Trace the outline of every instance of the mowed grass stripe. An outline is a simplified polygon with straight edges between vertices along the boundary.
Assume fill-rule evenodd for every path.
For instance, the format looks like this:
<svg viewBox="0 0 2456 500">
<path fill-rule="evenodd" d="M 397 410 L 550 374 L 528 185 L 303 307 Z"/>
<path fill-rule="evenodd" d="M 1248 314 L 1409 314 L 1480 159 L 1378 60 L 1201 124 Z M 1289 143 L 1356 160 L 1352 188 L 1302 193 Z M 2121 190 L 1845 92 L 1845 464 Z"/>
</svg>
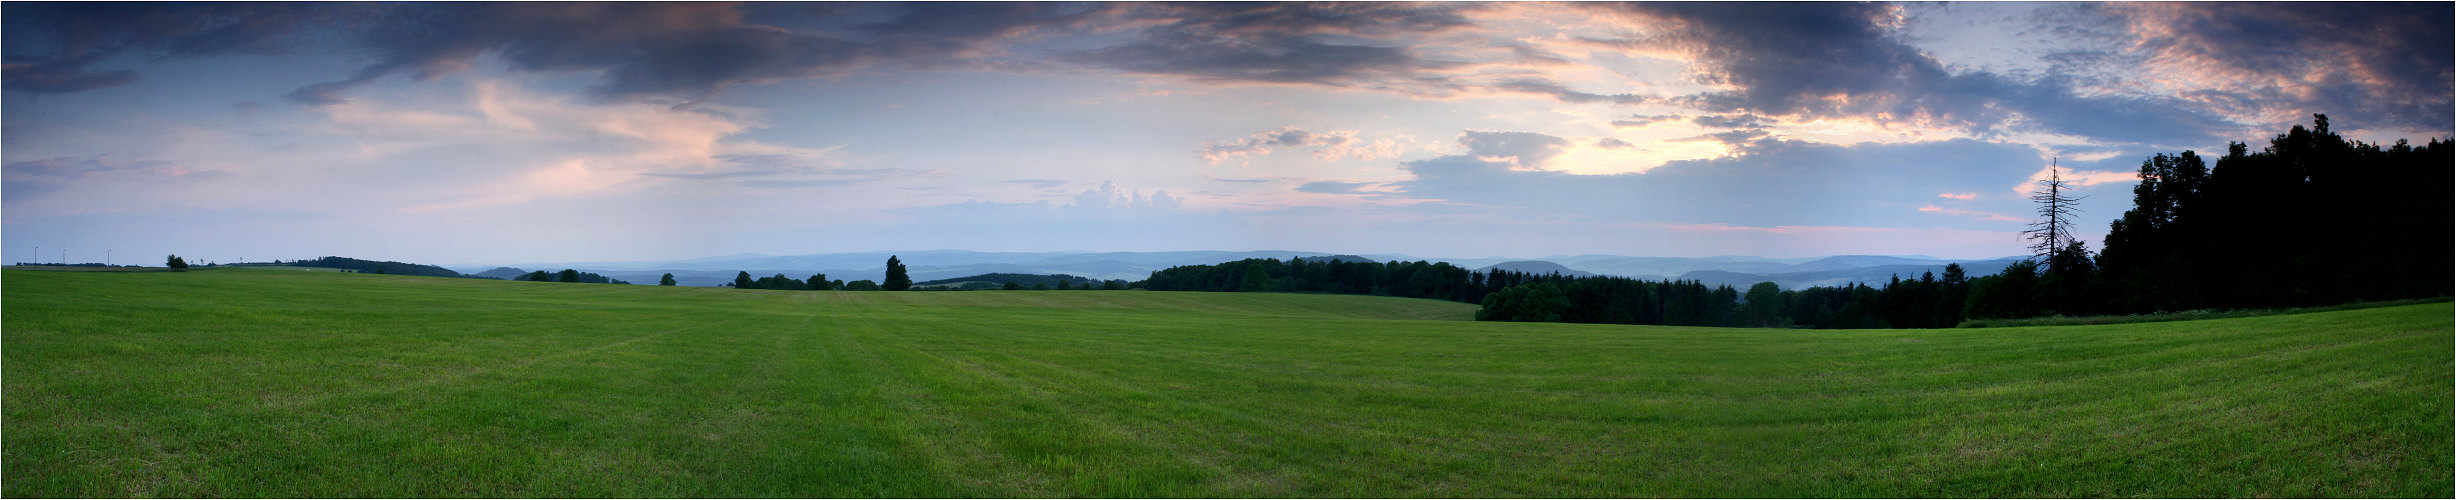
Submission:
<svg viewBox="0 0 2456 500">
<path fill-rule="evenodd" d="M 2447 304 L 2180 323 L 1933 331 L 1795 331 L 1463 322 L 1472 305 L 1359 296 L 1065 291 L 925 293 L 794 292 L 528 283 L 268 271 L 61 273 L 5 273 L 5 494 L 24 496 L 2449 496 L 2451 476 L 2451 321 Z"/>
</svg>

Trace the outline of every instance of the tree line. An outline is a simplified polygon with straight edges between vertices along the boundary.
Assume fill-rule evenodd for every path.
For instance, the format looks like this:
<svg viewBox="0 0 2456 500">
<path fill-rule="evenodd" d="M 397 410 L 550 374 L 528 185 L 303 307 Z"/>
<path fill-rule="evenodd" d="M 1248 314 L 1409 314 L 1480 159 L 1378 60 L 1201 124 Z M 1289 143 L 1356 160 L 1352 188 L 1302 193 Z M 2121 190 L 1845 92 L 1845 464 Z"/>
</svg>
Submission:
<svg viewBox="0 0 2456 500">
<path fill-rule="evenodd" d="M 521 276 L 519 281 L 546 282 L 608 284 L 625 285 L 632 284 L 623 280 L 615 279 L 594 273 L 580 272 L 573 269 L 566 269 L 552 274 L 542 270 L 534 271 Z"/>
<path fill-rule="evenodd" d="M 1914 280 L 1894 280 L 1881 289 L 1862 284 L 1790 291 L 1770 282 L 1758 283 L 1744 293 L 1727 285 L 1710 286 L 1695 280 L 1645 280 L 1607 276 L 1575 277 L 1504 270 L 1474 271 L 1441 262 L 1356 262 L 1294 258 L 1284 261 L 1276 259 L 1248 259 L 1214 265 L 1177 266 L 1154 272 L 1151 277 L 1130 286 L 1159 291 L 1247 291 L 1361 294 L 1433 299 L 1482 304 L 1478 320 L 1698 326 L 1844 328 L 1951 327 L 1963 319 L 1961 298 L 1971 284 L 1958 264 L 1948 265 L 1941 279 L 1931 273 Z"/>
<path fill-rule="evenodd" d="M 2456 178 L 2456 142 L 2434 138 L 2417 148 L 2404 139 L 2388 145 L 2347 140 L 2332 130 L 2327 115 L 2314 115 L 2312 127 L 2294 126 L 2254 153 L 2245 142 L 2229 142 L 2227 153 L 2212 164 L 2194 151 L 2154 155 L 2141 162 L 2131 208 L 2112 222 L 2101 252 L 2091 253 L 2082 241 L 2066 241 L 2039 259 L 1975 281 L 1969 299 L 1971 317 L 2008 318 L 2322 306 L 2352 302 L 2449 296 L 2456 266 Z"/>
<path fill-rule="evenodd" d="M 1429 298 L 1481 304 L 1478 320 L 1751 327 L 1846 328 L 1949 328 L 1969 319 L 2312 306 L 2358 301 L 2448 296 L 2456 268 L 2456 172 L 2451 141 L 2433 139 L 2418 148 L 2401 139 L 2391 146 L 2346 140 L 2331 130 L 2325 115 L 2316 115 L 2312 129 L 2296 125 L 2257 152 L 2236 141 L 2212 169 L 2193 150 L 2144 160 L 2132 208 L 2115 221 L 2098 254 L 2071 235 L 2072 199 L 2058 171 L 2035 192 L 2041 218 L 2024 231 L 2037 255 L 1992 275 L 1970 278 L 1958 264 L 1913 278 L 1786 291 L 1768 281 L 1744 291 L 1692 281 L 1539 275 L 1501 270 L 1474 272 L 1445 263 L 1253 259 L 1164 269 L 1133 286 L 1150 290 L 1308 292 Z"/>
<path fill-rule="evenodd" d="M 876 283 L 868 280 L 859 280 L 849 284 L 841 280 L 831 280 L 823 273 L 814 274 L 806 280 L 795 279 L 781 273 L 771 276 L 754 279 L 747 271 L 741 271 L 728 286 L 740 289 L 799 290 L 837 290 L 878 289 Z M 672 282 L 670 272 L 660 284 L 670 286 Z"/>
<path fill-rule="evenodd" d="M 1500 287 L 1486 286 L 1486 275 L 1445 263 L 1425 262 L 1351 262 L 1341 259 L 1322 261 L 1293 258 L 1287 261 L 1275 259 L 1248 259 L 1214 265 L 1185 265 L 1155 271 L 1148 279 L 1132 283 L 1131 287 L 1159 291 L 1203 291 L 1226 292 L 1253 291 L 1383 295 L 1471 302 Z"/>
<path fill-rule="evenodd" d="M 1883 328 L 1943 328 L 1955 326 L 1965 318 L 1965 298 L 1972 282 L 1958 263 L 1947 265 L 1942 276 L 1931 272 L 1914 279 L 1893 278 L 1880 287 L 1861 283 L 1787 290 L 1772 282 L 1759 282 L 1742 291 L 1726 285 L 1709 286 L 1696 280 L 1645 280 L 1607 276 L 1576 277 L 1496 271 L 1485 279 L 1492 285 L 1507 285 L 1471 302 L 1481 304 L 1477 320 L 1693 326 L 1846 329 Z"/>
</svg>

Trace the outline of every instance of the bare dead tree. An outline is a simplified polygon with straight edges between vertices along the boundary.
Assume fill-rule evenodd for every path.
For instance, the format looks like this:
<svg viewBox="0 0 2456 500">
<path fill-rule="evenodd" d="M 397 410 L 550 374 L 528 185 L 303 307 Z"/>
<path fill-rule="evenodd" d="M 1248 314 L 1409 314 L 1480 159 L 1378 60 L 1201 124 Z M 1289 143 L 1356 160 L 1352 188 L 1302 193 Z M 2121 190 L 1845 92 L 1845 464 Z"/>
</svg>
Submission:
<svg viewBox="0 0 2456 500">
<path fill-rule="evenodd" d="M 2041 261 L 2050 261 L 2053 254 L 2077 239 L 2072 234 L 2072 222 L 2080 210 L 2076 206 L 2077 202 L 2087 197 L 2076 198 L 2061 194 L 2068 184 L 2060 179 L 2060 166 L 2052 162 L 2049 179 L 2039 181 L 2039 186 L 2029 198 L 2038 204 L 2037 213 L 2038 219 L 2028 225 L 2028 229 L 2022 232 L 2023 237 L 2034 241 L 2029 248 Z"/>
</svg>

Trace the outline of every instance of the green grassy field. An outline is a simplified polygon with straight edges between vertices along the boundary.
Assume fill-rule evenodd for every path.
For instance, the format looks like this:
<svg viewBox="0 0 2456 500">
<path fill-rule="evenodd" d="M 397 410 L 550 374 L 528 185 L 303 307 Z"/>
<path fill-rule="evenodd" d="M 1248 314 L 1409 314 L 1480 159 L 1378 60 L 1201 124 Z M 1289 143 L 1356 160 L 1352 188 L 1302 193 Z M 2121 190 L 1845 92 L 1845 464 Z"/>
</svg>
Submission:
<svg viewBox="0 0 2456 500">
<path fill-rule="evenodd" d="M 89 273 L 10 270 L 0 275 L 0 462 L 5 496 L 262 497 L 460 496 L 789 497 L 1091 496 L 2060 497 L 2451 497 L 2456 330 L 2448 304 L 2202 321 L 2096 326 L 1896 331 L 1801 331 L 1469 322 L 1469 304 L 1356 296 L 1105 291 L 803 292 L 542 283 L 229 269 L 181 273 Z"/>
</svg>

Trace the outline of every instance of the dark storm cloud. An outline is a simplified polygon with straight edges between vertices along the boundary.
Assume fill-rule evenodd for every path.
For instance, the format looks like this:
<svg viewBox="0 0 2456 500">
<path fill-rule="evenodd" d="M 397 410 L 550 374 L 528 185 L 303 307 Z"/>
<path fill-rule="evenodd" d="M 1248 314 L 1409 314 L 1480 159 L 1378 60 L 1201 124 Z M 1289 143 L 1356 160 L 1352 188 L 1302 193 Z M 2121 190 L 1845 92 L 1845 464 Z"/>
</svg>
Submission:
<svg viewBox="0 0 2456 500">
<path fill-rule="evenodd" d="M 1667 47 L 1694 55 L 1700 82 L 1734 88 L 1673 98 L 1677 101 L 1712 112 L 1807 117 L 1863 117 L 1886 121 L 1923 120 L 1984 132 L 2008 125 L 2014 111 L 2034 119 L 2026 125 L 2052 132 L 2121 141 L 2205 141 L 2230 124 L 2170 98 L 2080 96 L 2064 80 L 2018 81 L 1988 72 L 1953 73 L 1941 62 L 1888 32 L 1891 7 L 1880 4 L 1844 3 L 1643 3 L 1596 5 L 1592 8 L 1633 15 L 1669 26 L 1663 35 L 1641 39 L 1590 40 L 1599 45 L 1624 48 Z M 2079 110 L 2104 114 L 2082 120 L 2065 118 Z"/>
<path fill-rule="evenodd" d="M 86 68 L 100 61 L 125 54 L 157 58 L 208 56 L 235 53 L 278 53 L 302 23 L 330 15 L 333 9 L 310 5 L 241 3 L 166 4 L 106 2 L 72 3 L 39 3 L 13 2 L 0 9 L 6 50 L 0 76 L 8 90 L 42 93 L 74 92 L 127 84 L 139 78 L 134 72 L 122 70 L 97 71 Z"/>
<path fill-rule="evenodd" d="M 2283 82 L 2275 87 L 2224 89 L 2246 102 L 2283 102 L 2299 111 L 2329 113 L 2334 117 L 2378 122 L 2430 131 L 2447 131 L 2456 117 L 2450 87 L 2456 84 L 2456 20 L 2456 8 L 2447 3 L 2334 2 L 2330 3 L 2173 3 L 2138 5 L 2121 10 L 2131 18 L 2135 36 L 2150 54 L 2237 80 Z"/>
<path fill-rule="evenodd" d="M 1423 80 L 1418 73 L 1448 67 L 1453 63 L 1423 60 L 1401 45 L 1373 39 L 1436 32 L 1468 25 L 1460 14 L 1461 4 L 1429 4 L 1337 3 L 1317 4 L 1241 3 L 1139 4 L 1124 14 L 1131 19 L 1163 21 L 1141 32 L 1134 42 L 1076 53 L 1066 58 L 1076 62 L 1132 72 L 1185 76 L 1199 79 L 1367 87 L 1448 86 L 1446 82 Z"/>
<path fill-rule="evenodd" d="M 345 78 L 295 89 L 287 97 L 304 104 L 342 103 L 348 90 L 386 76 L 404 73 L 423 80 L 465 69 L 482 55 L 499 54 L 513 69 L 527 71 L 603 71 L 592 90 L 604 97 L 670 96 L 695 99 L 732 84 L 825 76 L 883 63 L 936 64 L 980 53 L 988 42 L 1045 28 L 1073 26 L 1108 7 L 1034 3 L 964 4 L 790 4 L 785 7 L 824 11 L 801 19 L 835 16 L 826 32 L 785 29 L 748 18 L 736 5 L 717 3 L 538 3 L 282 4 L 9 4 L 8 89 L 41 92 L 69 92 L 123 84 L 138 77 L 126 72 L 93 72 L 84 68 L 95 61 L 128 50 L 169 58 L 241 52 L 275 53 L 310 50 L 368 54 L 372 62 Z M 314 40 L 312 33 L 340 33 L 338 40 Z M 776 5 L 760 5 L 762 14 L 779 12 Z"/>
<path fill-rule="evenodd" d="M 962 56 L 987 41 L 1078 20 L 1087 12 L 1059 4 L 853 5 L 878 22 L 845 25 L 834 31 L 796 31 L 758 23 L 729 3 L 486 3 L 421 5 L 397 10 L 396 17 L 367 31 L 361 43 L 384 56 L 349 79 L 299 89 L 292 97 L 307 103 L 329 102 L 334 92 L 405 70 L 423 79 L 462 68 L 481 55 L 496 50 L 516 69 L 533 71 L 592 70 L 605 72 L 592 90 L 606 97 L 674 96 L 695 99 L 732 84 L 827 76 L 851 69 L 888 62 L 930 64 L 937 59 Z"/>
</svg>

